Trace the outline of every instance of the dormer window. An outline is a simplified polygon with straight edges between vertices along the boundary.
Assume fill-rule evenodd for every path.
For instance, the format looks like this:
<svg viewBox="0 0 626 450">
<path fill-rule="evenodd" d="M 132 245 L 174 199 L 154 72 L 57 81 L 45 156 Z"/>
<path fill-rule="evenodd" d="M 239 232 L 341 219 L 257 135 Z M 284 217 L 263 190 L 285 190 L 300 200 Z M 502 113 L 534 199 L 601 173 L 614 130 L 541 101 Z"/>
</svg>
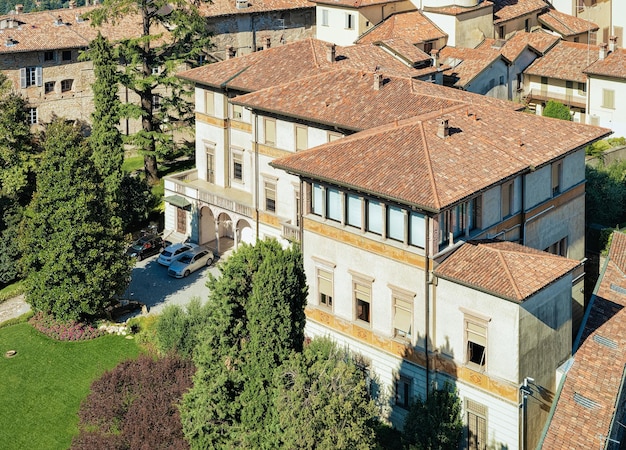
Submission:
<svg viewBox="0 0 626 450">
<path fill-rule="evenodd" d="M 5 42 L 5 46 L 7 47 L 11 47 L 16 45 L 17 42 L 11 37 L 8 37 Z"/>
<path fill-rule="evenodd" d="M 58 16 L 56 20 L 54 21 L 54 25 L 57 26 L 61 26 L 66 25 L 61 17 L 62 16 Z"/>
</svg>

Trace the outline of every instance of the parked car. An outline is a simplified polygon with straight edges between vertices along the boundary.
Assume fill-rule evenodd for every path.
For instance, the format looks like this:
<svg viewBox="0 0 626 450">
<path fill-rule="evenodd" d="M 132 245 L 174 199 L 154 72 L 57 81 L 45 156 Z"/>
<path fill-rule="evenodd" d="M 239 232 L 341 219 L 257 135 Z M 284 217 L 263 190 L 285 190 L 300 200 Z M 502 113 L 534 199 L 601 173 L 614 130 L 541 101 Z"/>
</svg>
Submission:
<svg viewBox="0 0 626 450">
<path fill-rule="evenodd" d="M 212 265 L 214 258 L 212 251 L 198 248 L 191 252 L 184 253 L 178 260 L 172 262 L 168 270 L 168 275 L 178 278 L 186 277 L 191 273 L 203 267 Z"/>
<path fill-rule="evenodd" d="M 139 262 L 143 259 L 161 252 L 164 246 L 164 243 L 161 236 L 155 235 L 144 235 L 137 240 L 127 249 L 127 255 L 136 258 Z"/>
<path fill-rule="evenodd" d="M 200 247 L 196 244 L 190 243 L 175 243 L 165 248 L 161 253 L 157 261 L 160 264 L 164 266 L 168 266 L 174 261 L 175 261 L 184 255 L 186 253 L 192 251 Z"/>
</svg>

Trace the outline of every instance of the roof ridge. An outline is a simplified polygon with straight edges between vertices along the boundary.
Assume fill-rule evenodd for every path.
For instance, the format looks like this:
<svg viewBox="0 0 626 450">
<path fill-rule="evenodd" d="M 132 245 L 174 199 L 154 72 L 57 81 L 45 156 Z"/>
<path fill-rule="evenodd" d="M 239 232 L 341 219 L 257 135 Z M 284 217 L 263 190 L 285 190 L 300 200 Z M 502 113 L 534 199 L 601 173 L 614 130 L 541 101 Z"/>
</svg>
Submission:
<svg viewBox="0 0 626 450">
<path fill-rule="evenodd" d="M 492 250 L 497 252 L 499 258 L 504 268 L 506 274 L 516 294 L 518 299 L 522 300 L 523 297 L 518 287 L 512 274 L 504 257 L 504 251 L 498 249 L 494 249 L 490 247 L 486 247 Z"/>
<path fill-rule="evenodd" d="M 565 22 L 561 20 L 558 14 L 556 15 L 552 15 L 553 10 L 549 10 L 546 14 L 550 14 L 553 18 L 566 28 L 570 33 L 575 32 L 575 30 L 571 29 Z"/>
<path fill-rule="evenodd" d="M 432 188 L 433 195 L 435 202 L 434 202 L 437 209 L 441 209 L 441 202 L 438 193 L 432 165 L 428 146 L 423 125 L 423 121 L 420 120 L 418 123 L 419 125 L 421 138 L 423 142 L 424 149 L 424 153 L 430 184 Z"/>
<path fill-rule="evenodd" d="M 320 67 L 321 67 L 318 61 L 315 47 L 313 43 L 313 38 L 308 38 L 309 43 L 312 52 L 314 65 L 319 68 Z"/>
</svg>

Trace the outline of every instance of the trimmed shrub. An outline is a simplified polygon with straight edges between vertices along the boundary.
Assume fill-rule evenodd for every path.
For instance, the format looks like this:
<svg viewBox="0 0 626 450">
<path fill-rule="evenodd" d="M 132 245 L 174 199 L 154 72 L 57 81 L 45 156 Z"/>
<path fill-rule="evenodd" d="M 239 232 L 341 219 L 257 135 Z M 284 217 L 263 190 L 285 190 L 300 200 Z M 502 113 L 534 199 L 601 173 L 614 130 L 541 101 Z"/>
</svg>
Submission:
<svg viewBox="0 0 626 450">
<path fill-rule="evenodd" d="M 124 362 L 92 384 L 90 393 L 81 406 L 79 413 L 79 423 L 80 433 L 72 442 L 72 449 L 88 448 L 94 450 L 140 448 L 177 450 L 189 448 L 189 444 L 184 440 L 178 406 L 183 394 L 192 386 L 192 377 L 195 370 L 191 361 L 183 359 L 176 355 L 171 355 L 155 360 L 143 354 L 138 359 Z"/>
</svg>

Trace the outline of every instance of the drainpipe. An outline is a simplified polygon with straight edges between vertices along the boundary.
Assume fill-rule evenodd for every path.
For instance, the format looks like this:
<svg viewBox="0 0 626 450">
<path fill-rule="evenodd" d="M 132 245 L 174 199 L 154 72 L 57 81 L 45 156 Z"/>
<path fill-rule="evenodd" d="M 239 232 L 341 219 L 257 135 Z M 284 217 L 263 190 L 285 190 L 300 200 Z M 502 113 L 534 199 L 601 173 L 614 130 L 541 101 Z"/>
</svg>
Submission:
<svg viewBox="0 0 626 450">
<path fill-rule="evenodd" d="M 255 162 L 254 179 L 254 193 L 256 232 L 256 240 L 260 239 L 259 238 L 259 189 L 259 163 L 258 140 L 258 127 L 259 123 L 258 118 L 258 114 L 253 111 L 255 119 L 254 134 L 253 141 Z"/>
<path fill-rule="evenodd" d="M 430 269 L 429 259 L 430 235 L 430 223 L 429 216 L 425 215 L 425 229 L 426 233 L 425 240 L 425 266 L 424 270 L 425 296 L 425 317 L 426 321 L 425 326 L 425 346 L 426 368 L 426 395 L 425 399 L 428 399 L 430 382 L 429 379 L 429 346 L 428 342 L 430 333 L 430 277 L 429 273 Z"/>
</svg>

